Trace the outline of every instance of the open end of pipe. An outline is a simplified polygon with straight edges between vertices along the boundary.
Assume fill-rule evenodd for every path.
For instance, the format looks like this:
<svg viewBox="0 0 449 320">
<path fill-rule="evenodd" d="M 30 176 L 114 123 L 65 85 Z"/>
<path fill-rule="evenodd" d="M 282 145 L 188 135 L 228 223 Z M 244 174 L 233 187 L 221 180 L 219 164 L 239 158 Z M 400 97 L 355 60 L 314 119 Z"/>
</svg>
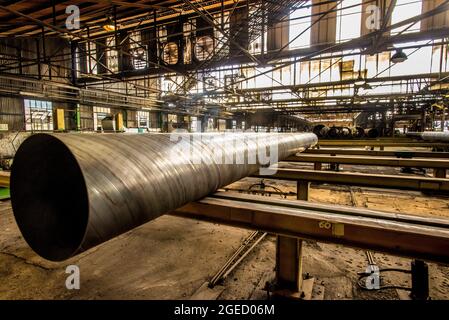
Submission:
<svg viewBox="0 0 449 320">
<path fill-rule="evenodd" d="M 368 137 L 372 138 L 376 138 L 379 137 L 379 131 L 375 128 L 373 128 L 369 130 L 368 133 Z"/>
<path fill-rule="evenodd" d="M 62 261 L 72 256 L 79 248 L 84 236 L 87 227 L 89 206 L 86 186 L 82 172 L 73 154 L 63 142 L 50 134 L 37 134 L 30 137 L 22 143 L 15 156 L 11 174 L 11 198 L 14 215 L 19 228 L 26 241 L 35 252 L 46 259 L 54 261 Z"/>
</svg>

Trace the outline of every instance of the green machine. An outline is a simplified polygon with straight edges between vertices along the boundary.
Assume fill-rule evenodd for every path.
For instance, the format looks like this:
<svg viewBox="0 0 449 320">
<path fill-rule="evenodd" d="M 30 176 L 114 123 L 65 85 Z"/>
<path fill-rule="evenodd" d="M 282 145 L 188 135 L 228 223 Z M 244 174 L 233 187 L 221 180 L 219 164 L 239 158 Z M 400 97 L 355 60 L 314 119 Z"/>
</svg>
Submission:
<svg viewBox="0 0 449 320">
<path fill-rule="evenodd" d="M 9 199 L 10 197 L 10 189 L 8 188 L 0 187 L 0 201 L 3 200 Z"/>
<path fill-rule="evenodd" d="M 5 171 L 0 171 L 0 200 L 10 199 L 10 190 L 9 186 L 10 180 L 10 176 L 9 172 Z"/>
</svg>

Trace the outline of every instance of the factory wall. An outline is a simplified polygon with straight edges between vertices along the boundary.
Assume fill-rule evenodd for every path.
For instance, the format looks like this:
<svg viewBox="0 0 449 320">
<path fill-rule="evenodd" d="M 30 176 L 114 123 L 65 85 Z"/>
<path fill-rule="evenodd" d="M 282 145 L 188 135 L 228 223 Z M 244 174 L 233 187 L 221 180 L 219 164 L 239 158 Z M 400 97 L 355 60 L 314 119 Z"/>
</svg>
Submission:
<svg viewBox="0 0 449 320">
<path fill-rule="evenodd" d="M 52 117 L 53 129 L 48 130 L 57 130 L 57 109 L 64 109 L 64 114 L 65 130 L 72 131 L 78 130 L 83 131 L 95 131 L 101 123 L 101 115 L 110 114 L 116 115 L 120 112 L 123 116 L 123 123 L 126 128 L 135 129 L 139 128 L 144 131 L 162 131 L 166 132 L 181 128 L 189 129 L 190 118 L 185 116 L 163 113 L 157 111 L 133 110 L 122 108 L 113 108 L 97 107 L 89 105 L 79 105 L 62 102 L 52 101 Z M 0 97 L 0 132 L 33 131 L 40 131 L 37 129 L 31 130 L 27 128 L 26 123 L 30 124 L 30 120 L 26 117 L 24 99 L 40 101 L 46 100 L 23 97 Z"/>
<path fill-rule="evenodd" d="M 0 132 L 9 131 L 26 131 L 26 124 L 27 120 L 26 118 L 24 102 L 27 98 L 9 97 L 0 97 Z M 75 105 L 63 102 L 52 102 L 52 119 L 53 127 L 56 128 L 56 109 L 64 109 L 64 115 L 65 125 L 67 130 L 76 130 L 76 107 Z"/>
<path fill-rule="evenodd" d="M 56 81 L 62 83 L 70 83 L 71 77 L 71 65 L 70 60 L 71 54 L 69 42 L 63 39 L 55 37 L 46 37 L 45 41 L 40 38 L 28 39 L 30 38 L 8 38 L 0 39 L 0 59 L 4 59 L 4 65 L 8 66 L 3 71 L 13 75 L 28 75 L 39 79 Z M 16 57 L 14 59 L 7 57 Z"/>
<path fill-rule="evenodd" d="M 19 131 L 24 130 L 24 114 L 23 99 L 11 97 L 0 97 L 0 131 Z"/>
<path fill-rule="evenodd" d="M 67 129 L 72 129 L 76 128 L 75 106 L 68 103 L 61 103 L 54 99 L 41 96 L 44 92 L 39 92 L 43 87 L 36 87 L 36 80 L 49 81 L 65 84 L 69 84 L 71 79 L 70 52 L 70 46 L 67 40 L 59 38 L 48 37 L 44 40 L 40 38 L 6 38 L 0 39 L 0 58 L 2 66 L 2 75 L 0 75 L 0 86 L 4 89 L 0 95 L 0 132 L 11 131 L 22 131 L 26 129 L 26 120 L 24 99 L 43 101 L 47 101 L 52 100 L 53 118 L 53 123 L 55 120 L 55 109 L 65 109 L 64 116 Z M 36 95 L 32 94 L 36 91 Z"/>
</svg>

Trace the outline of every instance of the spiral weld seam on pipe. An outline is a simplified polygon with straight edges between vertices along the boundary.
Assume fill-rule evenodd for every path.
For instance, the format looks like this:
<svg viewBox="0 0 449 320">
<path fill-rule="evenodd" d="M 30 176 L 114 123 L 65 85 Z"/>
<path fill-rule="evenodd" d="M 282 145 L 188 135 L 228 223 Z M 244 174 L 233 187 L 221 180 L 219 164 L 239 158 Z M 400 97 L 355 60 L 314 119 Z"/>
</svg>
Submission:
<svg viewBox="0 0 449 320">
<path fill-rule="evenodd" d="M 172 152 L 177 143 L 171 140 L 171 134 L 140 134 L 136 135 L 112 134 L 36 134 L 24 141 L 17 152 L 11 174 L 11 197 L 14 216 L 24 238 L 34 251 L 47 260 L 62 261 L 154 219 L 187 203 L 204 197 L 219 188 L 246 177 L 260 168 L 259 164 L 221 164 L 214 161 L 213 155 L 218 147 L 223 153 L 231 151 L 226 148 L 228 141 L 257 138 L 258 145 L 247 143 L 241 144 L 233 151 L 233 160 L 237 154 L 246 156 L 250 153 L 276 146 L 280 160 L 315 145 L 318 139 L 314 133 L 245 133 L 227 134 L 200 134 L 206 137 L 215 137 L 214 144 L 208 145 L 200 139 L 193 139 L 192 148 L 210 163 L 194 163 L 179 152 Z"/>
</svg>

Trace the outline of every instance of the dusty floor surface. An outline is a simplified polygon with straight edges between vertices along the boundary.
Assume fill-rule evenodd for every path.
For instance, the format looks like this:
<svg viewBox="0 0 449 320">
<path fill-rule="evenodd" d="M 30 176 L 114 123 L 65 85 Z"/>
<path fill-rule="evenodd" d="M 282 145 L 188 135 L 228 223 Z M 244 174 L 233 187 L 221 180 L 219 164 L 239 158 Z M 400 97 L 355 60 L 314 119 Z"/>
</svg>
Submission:
<svg viewBox="0 0 449 320">
<path fill-rule="evenodd" d="M 236 228 L 165 215 L 78 256 L 62 263 L 51 263 L 36 256 L 23 240 L 16 226 L 9 201 L 0 202 L 0 299 L 188 299 L 207 281 L 216 273 L 250 231 Z M 304 251 L 304 272 L 316 277 L 318 295 L 325 299 L 399 299 L 405 291 L 393 289 L 374 291 L 363 291 L 357 287 L 358 272 L 363 271 L 367 265 L 366 251 L 335 245 L 306 241 Z M 360 206 L 374 209 L 432 216 L 449 217 L 449 198 L 425 196 L 418 192 L 404 192 L 340 186 L 311 186 L 310 201 Z M 275 237 L 269 236 L 250 253 L 243 262 L 223 283 L 218 299 L 232 299 L 265 298 L 260 289 L 273 272 L 275 263 Z M 434 299 L 449 299 L 449 267 L 429 262 L 430 284 L 430 296 Z M 374 252 L 374 259 L 380 268 L 392 267 L 409 270 L 411 260 Z M 81 275 L 81 290 L 67 290 L 65 286 L 66 277 L 65 268 L 73 263 L 79 266 Z M 382 275 L 386 284 L 410 287 L 410 274 L 391 272 Z M 275 185 L 285 191 L 297 192 L 295 183 L 265 180 L 267 183 Z M 261 180 L 248 178 L 230 186 L 234 188 L 243 188 Z"/>
</svg>

